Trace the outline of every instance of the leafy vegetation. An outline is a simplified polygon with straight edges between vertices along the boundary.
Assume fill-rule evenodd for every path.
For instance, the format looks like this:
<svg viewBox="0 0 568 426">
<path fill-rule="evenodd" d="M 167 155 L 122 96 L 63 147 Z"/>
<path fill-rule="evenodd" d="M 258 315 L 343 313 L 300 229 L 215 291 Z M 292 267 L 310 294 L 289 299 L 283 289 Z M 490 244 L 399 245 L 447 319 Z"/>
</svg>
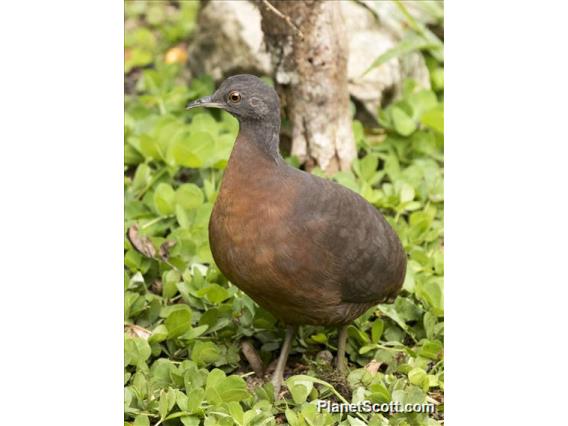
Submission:
<svg viewBox="0 0 568 426">
<path fill-rule="evenodd" d="M 408 270 L 402 293 L 393 305 L 378 305 L 350 325 L 347 352 L 351 370 L 346 380 L 337 376 L 329 361 L 329 351 L 335 354 L 336 330 L 309 326 L 301 327 L 288 364 L 292 371 L 286 382 L 289 393 L 275 402 L 271 384 L 255 376 L 241 351 L 242 341 L 255 346 L 265 366 L 277 357 L 284 332 L 282 325 L 226 279 L 215 266 L 209 249 L 207 229 L 209 217 L 238 128 L 236 120 L 221 110 L 183 110 L 187 101 L 213 92 L 214 82 L 207 76 L 188 79 L 178 44 L 190 39 L 198 3 L 127 2 L 125 130 L 125 222 L 129 238 L 125 238 L 124 308 L 125 322 L 125 422 L 134 425 L 250 425 L 288 423 L 292 425 L 437 425 L 443 416 L 443 127 L 443 64 L 426 53 L 434 90 L 422 89 L 413 80 L 406 83 L 403 96 L 377 114 L 381 129 L 368 129 L 355 120 L 353 128 L 360 154 L 351 171 L 337 173 L 333 179 L 357 192 L 382 211 L 398 233 L 409 256 Z M 361 414 L 317 413 L 317 398 L 348 402 L 367 400 L 372 402 L 435 403 L 436 413 Z"/>
</svg>

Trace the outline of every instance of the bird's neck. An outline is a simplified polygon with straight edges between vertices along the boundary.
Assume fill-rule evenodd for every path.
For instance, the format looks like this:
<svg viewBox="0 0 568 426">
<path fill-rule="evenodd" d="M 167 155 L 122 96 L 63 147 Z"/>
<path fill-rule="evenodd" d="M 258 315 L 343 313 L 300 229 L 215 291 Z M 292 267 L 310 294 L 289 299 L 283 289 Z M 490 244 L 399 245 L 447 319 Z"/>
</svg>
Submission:
<svg viewBox="0 0 568 426">
<path fill-rule="evenodd" d="M 216 204 L 217 209 L 222 209 L 228 200 L 241 197 L 245 194 L 251 194 L 258 193 L 255 188 L 261 187 L 266 180 L 274 176 L 286 164 L 280 155 L 278 147 L 279 135 L 279 126 L 257 125 L 241 122 L 238 135 L 227 165 Z"/>
<path fill-rule="evenodd" d="M 248 163 L 253 169 L 255 164 L 265 163 L 279 165 L 284 161 L 279 151 L 279 137 L 280 125 L 279 121 L 246 121 L 244 120 L 239 122 L 239 133 L 234 146 L 229 163 L 233 162 Z"/>
</svg>

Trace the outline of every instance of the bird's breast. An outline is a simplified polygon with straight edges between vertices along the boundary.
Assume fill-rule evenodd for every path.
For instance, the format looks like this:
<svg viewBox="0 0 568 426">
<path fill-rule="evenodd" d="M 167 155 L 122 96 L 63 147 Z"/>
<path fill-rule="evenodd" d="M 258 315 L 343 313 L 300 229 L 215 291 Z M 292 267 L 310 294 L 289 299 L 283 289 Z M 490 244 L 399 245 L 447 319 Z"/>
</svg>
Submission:
<svg viewBox="0 0 568 426">
<path fill-rule="evenodd" d="M 210 242 L 214 257 L 222 269 L 226 269 L 229 275 L 239 272 L 239 278 L 243 279 L 242 275 L 248 275 L 248 270 L 258 272 L 258 268 L 271 265 L 277 256 L 278 248 L 286 244 L 287 233 L 286 229 L 289 210 L 286 205 L 291 202 L 292 194 L 281 191 L 278 187 L 271 188 L 244 184 L 240 186 L 230 185 L 222 187 L 212 213 L 210 224 Z"/>
<path fill-rule="evenodd" d="M 306 307 L 313 305 L 314 300 L 333 305 L 337 303 L 337 295 L 320 287 L 314 286 L 312 271 L 318 268 L 317 254 L 310 250 L 309 244 L 304 244 L 304 236 L 298 234 L 298 224 L 292 221 L 296 191 L 293 187 L 287 187 L 286 182 L 281 180 L 275 186 L 265 183 L 257 187 L 253 185 L 233 187 L 234 181 L 222 188 L 213 210 L 209 228 L 211 249 L 216 263 L 225 276 L 262 306 L 270 311 L 278 317 L 287 321 L 301 319 L 299 315 L 306 311 Z M 311 322 L 303 317 L 302 322 Z"/>
</svg>

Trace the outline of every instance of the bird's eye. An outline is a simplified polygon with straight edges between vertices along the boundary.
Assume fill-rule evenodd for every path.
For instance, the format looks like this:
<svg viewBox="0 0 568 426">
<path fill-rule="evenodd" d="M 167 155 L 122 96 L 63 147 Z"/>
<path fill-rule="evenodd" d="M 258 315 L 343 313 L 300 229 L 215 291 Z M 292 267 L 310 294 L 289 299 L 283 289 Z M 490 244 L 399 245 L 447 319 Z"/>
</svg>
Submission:
<svg viewBox="0 0 568 426">
<path fill-rule="evenodd" d="M 233 91 L 229 93 L 228 97 L 229 101 L 233 103 L 237 103 L 241 100 L 241 96 L 239 92 L 235 91 Z"/>
</svg>

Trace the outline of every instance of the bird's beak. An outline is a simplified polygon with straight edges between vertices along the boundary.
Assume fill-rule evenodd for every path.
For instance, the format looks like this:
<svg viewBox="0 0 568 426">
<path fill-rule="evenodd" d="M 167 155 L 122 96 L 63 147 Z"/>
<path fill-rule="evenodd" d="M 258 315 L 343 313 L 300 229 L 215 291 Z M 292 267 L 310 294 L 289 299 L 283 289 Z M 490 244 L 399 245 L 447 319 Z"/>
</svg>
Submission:
<svg viewBox="0 0 568 426">
<path fill-rule="evenodd" d="M 207 96 L 202 98 L 201 98 L 191 102 L 187 105 L 186 110 L 197 107 L 207 107 L 220 108 L 224 108 L 224 106 L 221 102 L 214 101 L 212 96 Z"/>
</svg>

